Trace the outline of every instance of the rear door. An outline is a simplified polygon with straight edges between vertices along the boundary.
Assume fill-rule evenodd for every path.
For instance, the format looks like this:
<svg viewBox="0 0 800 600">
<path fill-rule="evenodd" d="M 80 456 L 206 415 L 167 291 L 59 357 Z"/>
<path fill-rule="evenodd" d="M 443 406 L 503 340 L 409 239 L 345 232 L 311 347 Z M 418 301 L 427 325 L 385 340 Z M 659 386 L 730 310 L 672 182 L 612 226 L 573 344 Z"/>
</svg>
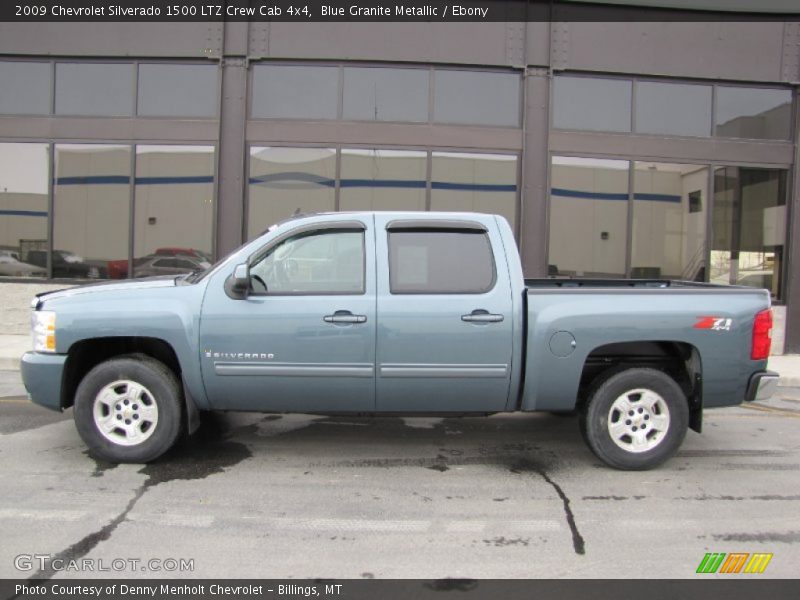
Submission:
<svg viewBox="0 0 800 600">
<path fill-rule="evenodd" d="M 508 396 L 512 354 L 512 300 L 508 269 L 493 217 L 477 217 L 475 221 L 439 219 L 402 219 L 378 213 L 375 218 L 379 330 L 377 340 L 377 410 L 392 412 L 500 411 L 505 408 Z"/>
</svg>

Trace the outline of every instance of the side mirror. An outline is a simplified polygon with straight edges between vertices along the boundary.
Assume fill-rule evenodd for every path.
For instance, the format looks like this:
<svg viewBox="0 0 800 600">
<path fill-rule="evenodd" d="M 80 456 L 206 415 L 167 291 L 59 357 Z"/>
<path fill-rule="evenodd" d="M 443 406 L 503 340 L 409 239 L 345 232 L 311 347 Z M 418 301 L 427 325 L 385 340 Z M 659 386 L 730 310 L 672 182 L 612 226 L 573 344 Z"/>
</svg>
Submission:
<svg viewBox="0 0 800 600">
<path fill-rule="evenodd" d="M 233 273 L 225 280 L 225 291 L 228 296 L 234 299 L 242 299 L 246 298 L 250 289 L 250 285 L 249 266 L 245 263 L 236 266 Z"/>
</svg>

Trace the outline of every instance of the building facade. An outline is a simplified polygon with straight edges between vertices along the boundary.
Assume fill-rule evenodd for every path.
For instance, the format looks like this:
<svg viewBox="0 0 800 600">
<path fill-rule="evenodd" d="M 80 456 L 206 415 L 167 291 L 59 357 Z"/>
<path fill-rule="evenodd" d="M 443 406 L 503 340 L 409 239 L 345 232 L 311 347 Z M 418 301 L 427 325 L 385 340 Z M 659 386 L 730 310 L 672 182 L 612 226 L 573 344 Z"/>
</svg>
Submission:
<svg viewBox="0 0 800 600">
<path fill-rule="evenodd" d="M 797 90 L 800 83 L 800 20 L 755 22 L 310 23 L 2 23 L 0 33 L 0 277 L 119 278 L 141 276 L 143 266 L 185 270 L 224 254 L 295 211 L 368 210 L 473 210 L 503 214 L 514 227 L 527 276 L 586 277 L 658 277 L 741 284 L 770 289 L 785 326 L 785 350 L 800 352 L 800 205 Z"/>
</svg>

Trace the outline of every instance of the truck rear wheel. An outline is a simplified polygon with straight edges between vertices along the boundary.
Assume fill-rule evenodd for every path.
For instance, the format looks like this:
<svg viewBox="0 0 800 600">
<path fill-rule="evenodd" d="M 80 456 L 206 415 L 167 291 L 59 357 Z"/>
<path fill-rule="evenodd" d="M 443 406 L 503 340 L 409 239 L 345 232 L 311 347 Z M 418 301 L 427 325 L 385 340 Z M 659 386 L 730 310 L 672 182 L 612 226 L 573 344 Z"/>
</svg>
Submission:
<svg viewBox="0 0 800 600">
<path fill-rule="evenodd" d="M 181 434 L 182 397 L 180 385 L 174 373 L 162 363 L 145 355 L 129 355 L 111 359 L 96 366 L 84 377 L 77 389 L 74 405 L 74 419 L 79 433 L 94 457 L 113 463 L 145 463 L 156 459 L 173 446 Z"/>
<path fill-rule="evenodd" d="M 684 439 L 688 426 L 689 416 L 688 403 L 683 391 L 676 381 L 664 372 L 649 368 L 629 368 L 608 375 L 595 384 L 581 413 L 580 423 L 583 437 L 595 455 L 610 466 L 624 470 L 644 470 L 656 467 L 674 455 Z"/>
</svg>

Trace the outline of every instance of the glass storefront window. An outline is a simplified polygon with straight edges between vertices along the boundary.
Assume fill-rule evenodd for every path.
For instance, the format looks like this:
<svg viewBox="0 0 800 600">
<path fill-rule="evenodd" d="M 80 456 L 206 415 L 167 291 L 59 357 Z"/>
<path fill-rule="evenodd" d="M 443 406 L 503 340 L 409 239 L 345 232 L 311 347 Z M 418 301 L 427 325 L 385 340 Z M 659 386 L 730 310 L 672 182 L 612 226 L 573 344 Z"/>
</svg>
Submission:
<svg viewBox="0 0 800 600">
<path fill-rule="evenodd" d="M 420 122 L 427 122 L 429 109 L 429 71 L 421 69 L 359 68 L 344 68 L 343 115 L 344 120 L 373 121 Z"/>
<path fill-rule="evenodd" d="M 373 149 L 341 149 L 340 210 L 389 210 L 420 211 L 425 210 L 426 201 L 427 157 L 426 152 L 418 151 Z"/>
<path fill-rule="evenodd" d="M 54 204 L 53 215 L 53 278 L 108 278 L 108 261 L 128 260 L 129 228 L 131 147 L 122 145 L 56 144 L 55 149 Z"/>
<path fill-rule="evenodd" d="M 200 65 L 159 64 L 139 64 L 137 114 L 141 116 L 155 116 L 212 118 L 217 115 L 218 83 L 218 67 L 212 64 Z"/>
<path fill-rule="evenodd" d="M 48 191 L 49 145 L 40 143 L 0 143 L 0 277 L 47 277 L 46 257 L 48 230 Z M 36 251 L 42 251 L 42 260 L 36 261 Z"/>
<path fill-rule="evenodd" d="M 252 146 L 250 150 L 249 167 L 247 234 L 248 240 L 253 239 L 271 225 L 295 213 L 329 212 L 335 210 L 336 150 L 330 148 L 263 147 Z"/>
<path fill-rule="evenodd" d="M 638 133 L 709 137 L 711 132 L 712 87 L 708 85 L 698 85 L 652 82 L 636 82 L 636 105 L 635 128 Z"/>
<path fill-rule="evenodd" d="M 781 275 L 785 258 L 787 222 L 786 199 L 786 170 L 748 168 L 733 166 L 715 168 L 714 177 L 713 238 L 711 250 L 710 281 L 716 283 L 735 284 L 769 289 L 773 298 L 783 299 L 783 288 Z"/>
<path fill-rule="evenodd" d="M 252 96 L 251 117 L 256 118 L 287 119 L 336 119 L 338 110 L 339 68 L 335 66 L 311 66 L 265 65 L 254 65 L 252 82 L 253 86 Z"/>
<path fill-rule="evenodd" d="M 516 223 L 518 159 L 515 155 L 442 152 L 432 152 L 431 211 L 472 211 L 503 215 L 515 230 Z"/>
<path fill-rule="evenodd" d="M 553 103 L 553 127 L 564 129 L 621 132 L 629 132 L 631 128 L 631 114 L 632 82 L 625 80 L 564 76 L 558 76 L 554 78 Z"/>
<path fill-rule="evenodd" d="M 136 175 L 135 182 L 133 278 L 162 274 L 176 274 L 207 268 L 211 264 L 213 222 L 215 217 L 214 202 L 214 173 L 215 151 L 213 146 L 139 145 L 136 149 Z M 109 276 L 115 278 L 127 277 L 128 264 L 112 263 Z"/>
<path fill-rule="evenodd" d="M 553 156 L 551 166 L 550 219 L 548 272 L 552 275 L 590 277 L 624 277 L 626 270 L 626 256 L 629 161 L 573 157 Z"/>
<path fill-rule="evenodd" d="M 56 101 L 55 108 L 56 114 L 73 116 L 129 116 L 133 114 L 134 102 L 134 65 L 130 63 L 56 63 Z"/>
<path fill-rule="evenodd" d="M 631 256 L 631 278 L 659 278 L 704 281 L 706 269 L 706 229 L 708 201 L 708 167 L 701 165 L 660 163 L 636 161 L 634 176 L 634 193 Z"/>
<path fill-rule="evenodd" d="M 520 76 L 516 73 L 482 72 L 474 71 L 436 69 L 434 76 L 434 121 L 438 123 L 516 127 L 520 125 Z"/>
<path fill-rule="evenodd" d="M 715 134 L 719 136 L 756 139 L 768 139 L 787 140 L 791 134 L 791 121 L 792 91 L 784 89 L 769 89 L 717 86 Z"/>
<path fill-rule="evenodd" d="M 22 115 L 49 114 L 51 109 L 51 67 L 50 63 L 14 61 L 0 61 L 0 92 L 0 114 L 18 114 Z"/>
</svg>

